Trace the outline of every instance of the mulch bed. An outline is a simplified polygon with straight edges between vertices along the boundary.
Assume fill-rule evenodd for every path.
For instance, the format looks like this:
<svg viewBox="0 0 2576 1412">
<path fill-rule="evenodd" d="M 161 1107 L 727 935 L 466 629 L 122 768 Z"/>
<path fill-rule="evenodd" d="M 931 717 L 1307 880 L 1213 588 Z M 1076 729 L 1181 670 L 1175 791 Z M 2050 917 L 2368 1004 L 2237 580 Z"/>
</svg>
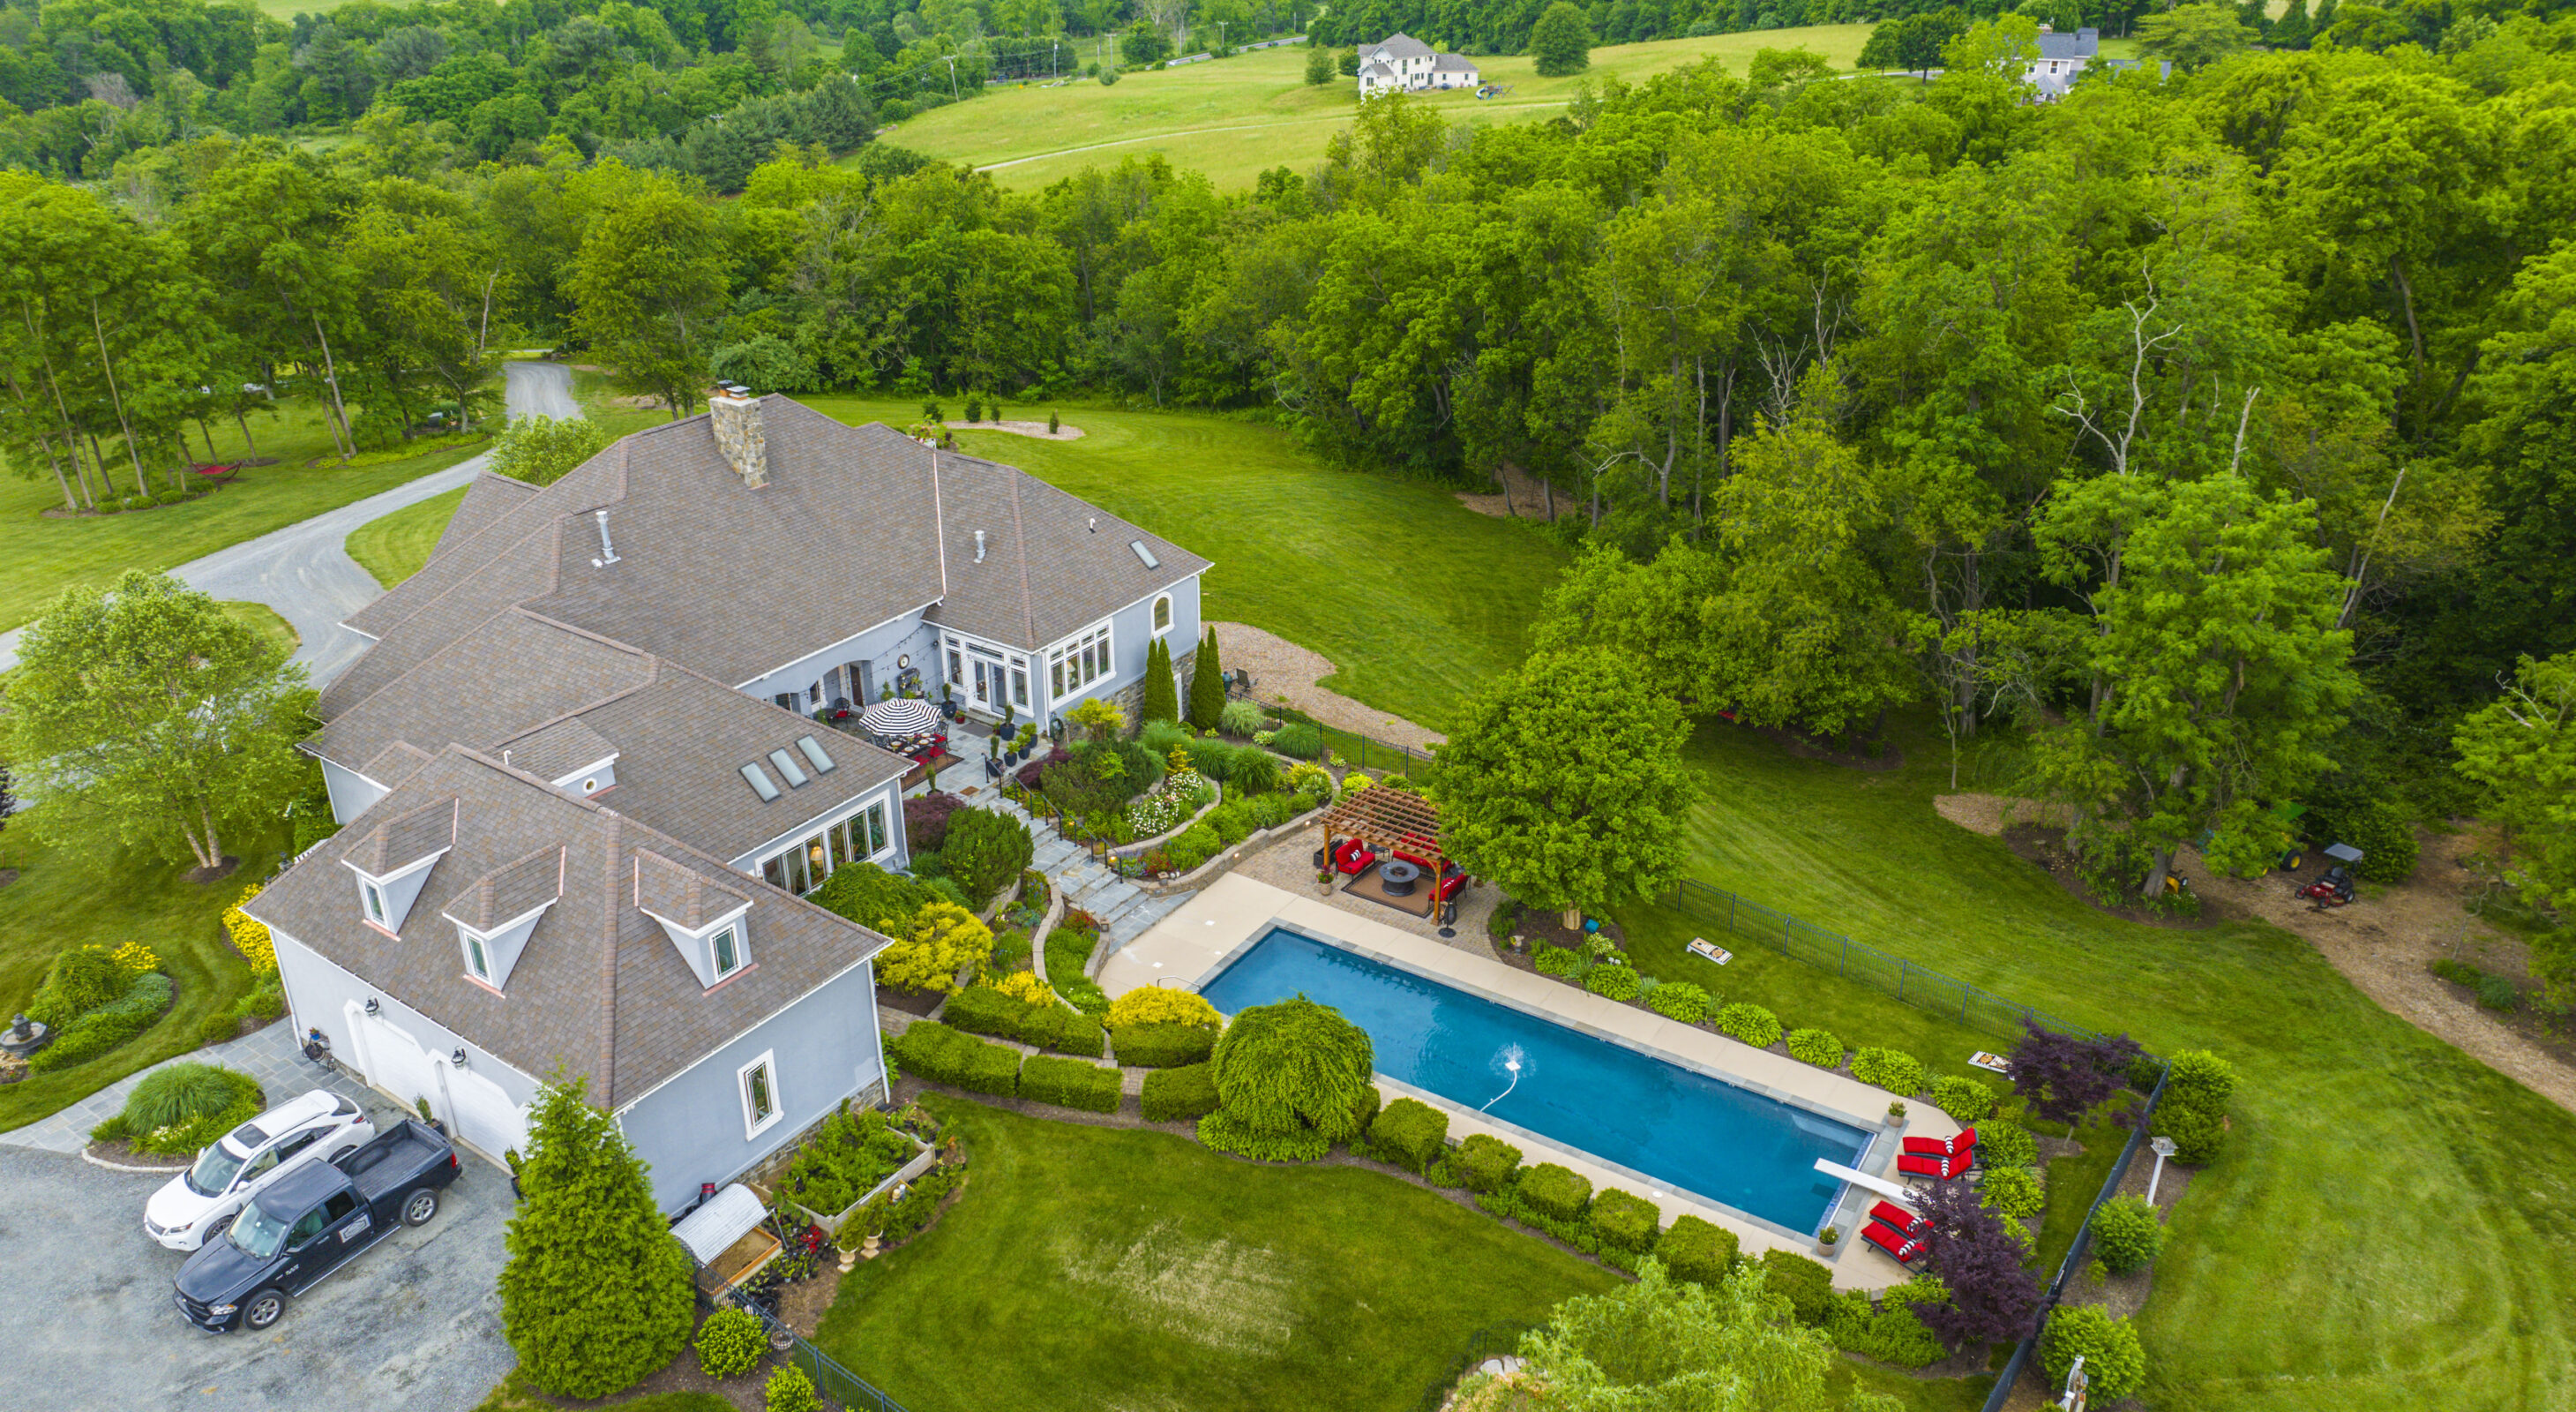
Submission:
<svg viewBox="0 0 2576 1412">
<path fill-rule="evenodd" d="M 4 887 L 16 881 L 21 876 L 21 871 L 16 868 L 0 868 L 0 887 Z"/>
<path fill-rule="evenodd" d="M 945 998 L 945 994 L 935 991 L 902 989 L 881 984 L 876 987 L 876 1000 L 880 1009 L 891 1009 L 918 1017 L 927 1017 Z"/>
<path fill-rule="evenodd" d="M 173 1155 L 153 1154 L 138 1152 L 125 1140 L 108 1142 L 91 1142 L 86 1150 L 91 1157 L 125 1167 L 146 1167 L 176 1174 L 192 1165 L 195 1154 Z"/>
<path fill-rule="evenodd" d="M 2199 916 L 2172 916 L 2133 905 L 2112 906 L 2100 902 L 2083 883 L 2070 850 L 2065 845 L 2064 829 L 2033 823 L 2016 823 L 2005 828 L 2003 839 L 2016 855 L 2048 872 L 2068 894 L 2105 915 L 2147 926 L 2173 929 L 2196 930 L 2215 926 L 2221 919 L 2205 904 Z"/>
<path fill-rule="evenodd" d="M 188 881 L 200 884 L 216 881 L 231 875 L 239 868 L 241 861 L 238 855 L 223 855 L 220 863 L 212 867 L 203 867 L 190 870 L 186 875 Z"/>
</svg>

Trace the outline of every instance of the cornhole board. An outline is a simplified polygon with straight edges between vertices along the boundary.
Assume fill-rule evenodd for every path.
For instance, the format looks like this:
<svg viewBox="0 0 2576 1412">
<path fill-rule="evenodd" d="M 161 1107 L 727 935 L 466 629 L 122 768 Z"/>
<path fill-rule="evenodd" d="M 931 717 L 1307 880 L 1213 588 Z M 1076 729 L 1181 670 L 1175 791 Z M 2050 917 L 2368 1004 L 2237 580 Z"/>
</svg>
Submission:
<svg viewBox="0 0 2576 1412">
<path fill-rule="evenodd" d="M 1717 946 L 1703 938 L 1694 938 L 1689 944 L 1688 949 L 1691 953 L 1701 956 L 1719 965 L 1724 965 L 1730 962 L 1732 958 L 1731 952 Z"/>
<path fill-rule="evenodd" d="M 1969 1061 L 1972 1066 L 2000 1074 L 2009 1074 L 2009 1062 L 2002 1057 L 1986 1051 L 1977 1051 Z"/>
</svg>

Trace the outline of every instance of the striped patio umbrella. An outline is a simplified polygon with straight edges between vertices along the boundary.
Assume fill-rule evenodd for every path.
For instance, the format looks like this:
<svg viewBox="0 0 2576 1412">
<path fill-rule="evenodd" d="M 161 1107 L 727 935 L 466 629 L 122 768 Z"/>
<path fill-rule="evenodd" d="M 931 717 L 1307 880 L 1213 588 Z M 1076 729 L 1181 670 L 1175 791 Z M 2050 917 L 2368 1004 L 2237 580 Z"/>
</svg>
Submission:
<svg viewBox="0 0 2576 1412">
<path fill-rule="evenodd" d="M 862 713 L 862 722 L 870 730 L 882 735 L 897 736 L 921 733 L 932 729 L 937 720 L 937 713 L 926 701 L 910 698 L 897 698 L 869 704 Z"/>
</svg>

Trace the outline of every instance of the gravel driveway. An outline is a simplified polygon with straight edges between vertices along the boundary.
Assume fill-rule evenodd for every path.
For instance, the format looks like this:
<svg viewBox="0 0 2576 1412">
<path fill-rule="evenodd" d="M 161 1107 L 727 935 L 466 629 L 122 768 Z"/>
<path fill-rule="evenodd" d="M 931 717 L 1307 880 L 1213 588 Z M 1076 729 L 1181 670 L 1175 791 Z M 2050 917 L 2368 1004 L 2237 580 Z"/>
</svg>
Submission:
<svg viewBox="0 0 2576 1412">
<path fill-rule="evenodd" d="M 185 1323 L 171 1305 L 172 1278 L 186 1257 L 152 1242 L 139 1227 L 144 1203 L 164 1178 L 104 1170 L 71 1155 L 0 1146 L 0 1242 L 9 1275 L 0 1281 L 0 1326 L 12 1331 L 2 1404 L 30 1408 L 186 1407 L 190 1409 L 401 1408 L 408 1412 L 463 1412 L 478 1405 L 516 1362 L 500 1331 L 497 1277 L 504 1261 L 503 1228 L 512 1208 L 506 1176 L 470 1156 L 430 1225 L 400 1231 L 299 1298 L 267 1334 L 205 1335 Z"/>
</svg>

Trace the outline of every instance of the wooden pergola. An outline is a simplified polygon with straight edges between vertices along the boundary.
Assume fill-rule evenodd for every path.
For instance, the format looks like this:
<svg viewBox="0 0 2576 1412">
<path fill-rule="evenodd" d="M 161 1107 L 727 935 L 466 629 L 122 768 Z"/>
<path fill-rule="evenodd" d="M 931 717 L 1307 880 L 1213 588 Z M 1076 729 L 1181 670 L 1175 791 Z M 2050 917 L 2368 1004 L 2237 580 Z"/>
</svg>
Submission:
<svg viewBox="0 0 2576 1412">
<path fill-rule="evenodd" d="M 1323 820 L 1328 864 L 1336 839 L 1355 839 L 1383 855 L 1399 850 L 1427 861 L 1424 881 L 1430 908 L 1424 915 L 1437 919 L 1442 911 L 1441 889 L 1450 862 L 1442 851 L 1438 805 L 1421 795 L 1381 785 L 1347 793 L 1327 810 Z"/>
</svg>

